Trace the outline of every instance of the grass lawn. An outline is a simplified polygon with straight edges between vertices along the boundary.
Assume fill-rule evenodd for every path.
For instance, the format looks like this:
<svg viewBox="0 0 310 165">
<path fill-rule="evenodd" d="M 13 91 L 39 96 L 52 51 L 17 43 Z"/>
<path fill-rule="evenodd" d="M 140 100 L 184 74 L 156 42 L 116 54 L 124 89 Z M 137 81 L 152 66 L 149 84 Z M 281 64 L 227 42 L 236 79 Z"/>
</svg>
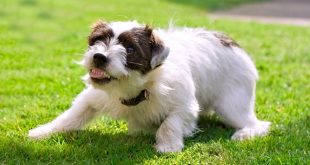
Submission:
<svg viewBox="0 0 310 165">
<path fill-rule="evenodd" d="M 206 17 L 205 9 L 195 3 L 178 3 L 174 0 L 165 1 L 161 0 L 118 0 L 114 1 L 102 0 L 85 1 L 81 0 L 1 0 L 0 21 L 0 164 L 46 163 L 55 164 L 65 163 L 80 164 L 219 164 L 310 164 L 310 28 L 271 25 L 220 20 L 215 21 Z M 153 147 L 155 141 L 153 136 L 144 136 L 132 137 L 127 135 L 127 128 L 125 122 L 117 121 L 104 117 L 98 119 L 92 122 L 85 130 L 66 134 L 59 134 L 42 141 L 32 141 L 27 138 L 28 130 L 51 120 L 70 106 L 72 100 L 84 87 L 80 77 L 86 72 L 73 62 L 80 60 L 86 47 L 86 38 L 89 32 L 89 25 L 100 18 L 107 20 L 129 20 L 136 19 L 154 26 L 165 27 L 171 18 L 180 26 L 202 27 L 219 30 L 229 34 L 234 38 L 250 53 L 256 64 L 260 74 L 260 79 L 257 86 L 257 95 L 256 110 L 260 119 L 272 121 L 271 133 L 267 137 L 241 142 L 230 141 L 233 130 L 225 127 L 216 119 L 201 119 L 199 126 L 203 131 L 186 140 L 183 152 L 171 154 L 158 154 Z M 218 6 L 215 1 L 203 1 L 204 6 Z M 246 0 L 236 0 L 241 2 Z"/>
</svg>

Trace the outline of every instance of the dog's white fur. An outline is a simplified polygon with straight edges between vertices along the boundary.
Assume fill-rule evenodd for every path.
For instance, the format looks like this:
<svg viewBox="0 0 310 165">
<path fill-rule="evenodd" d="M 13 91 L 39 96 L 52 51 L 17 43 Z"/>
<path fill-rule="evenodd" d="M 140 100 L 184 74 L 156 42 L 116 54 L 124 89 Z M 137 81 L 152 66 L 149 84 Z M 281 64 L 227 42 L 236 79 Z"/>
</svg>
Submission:
<svg viewBox="0 0 310 165">
<path fill-rule="evenodd" d="M 126 56 L 124 47 L 118 45 L 116 39 L 112 39 L 108 45 L 96 44 L 86 53 L 84 60 L 85 67 L 89 69 L 94 52 L 100 52 L 108 54 L 112 59 L 107 71 L 111 75 L 119 79 L 104 85 L 99 85 L 92 82 L 87 74 L 85 78 L 88 85 L 76 98 L 71 108 L 51 122 L 29 131 L 29 137 L 37 139 L 47 137 L 53 133 L 80 129 L 95 116 L 103 113 L 118 119 L 125 119 L 128 124 L 128 132 L 132 134 L 142 131 L 156 134 L 156 149 L 160 152 L 174 152 L 182 150 L 184 137 L 191 136 L 197 128 L 198 115 L 202 111 L 214 110 L 224 122 L 238 130 L 233 134 L 232 139 L 241 140 L 251 138 L 255 136 L 262 136 L 267 134 L 270 122 L 257 120 L 254 112 L 255 96 L 255 86 L 258 74 L 252 61 L 242 49 L 236 46 L 229 47 L 225 46 L 215 37 L 213 32 L 202 29 L 184 28 L 179 29 L 171 28 L 167 30 L 158 29 L 153 31 L 164 43 L 166 52 L 152 61 L 156 63 L 163 62 L 161 66 L 144 75 L 136 71 L 131 71 L 125 68 Z M 120 103 L 119 98 L 127 99 L 137 96 L 142 89 L 147 89 L 150 95 L 149 99 L 135 106 L 127 106 Z M 134 22 L 119 22 L 109 23 L 116 36 L 123 32 L 142 25 Z M 169 53 L 168 58 L 164 57 Z"/>
</svg>

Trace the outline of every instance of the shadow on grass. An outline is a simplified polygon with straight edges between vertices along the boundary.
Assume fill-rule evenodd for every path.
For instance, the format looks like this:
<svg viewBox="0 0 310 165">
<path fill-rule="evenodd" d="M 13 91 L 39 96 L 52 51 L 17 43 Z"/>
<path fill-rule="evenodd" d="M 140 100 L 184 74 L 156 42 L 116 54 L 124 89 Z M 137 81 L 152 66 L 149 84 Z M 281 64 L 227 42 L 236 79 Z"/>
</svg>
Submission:
<svg viewBox="0 0 310 165">
<path fill-rule="evenodd" d="M 269 1 L 267 0 L 230 0 L 226 1 L 214 0 L 167 0 L 174 3 L 177 3 L 185 5 L 189 5 L 204 9 L 211 11 L 223 9 L 225 9 L 240 5 L 240 4 L 257 2 Z"/>
<path fill-rule="evenodd" d="M 126 133 L 106 134 L 100 132 L 100 130 L 85 130 L 81 131 L 77 131 L 69 133 L 56 135 L 46 140 L 36 142 L 34 141 L 27 140 L 23 143 L 18 142 L 20 139 L 13 140 L 6 144 L 4 144 L 4 151 L 6 152 L 3 156 L 2 160 L 8 160 L 1 163 L 17 163 L 13 160 L 18 160 L 22 162 L 33 163 L 43 162 L 62 163 L 95 163 L 104 162 L 108 164 L 135 164 L 143 162 L 150 159 L 164 156 L 166 155 L 157 153 L 153 146 L 155 142 L 154 136 L 138 135 L 140 136 L 130 136 Z M 185 150 L 191 150 L 196 143 L 207 143 L 210 141 L 215 142 L 221 139 L 229 139 L 232 132 L 232 129 L 227 128 L 217 120 L 204 118 L 199 121 L 199 128 L 202 130 L 194 136 L 185 140 Z"/>
<path fill-rule="evenodd" d="M 55 164 L 135 164 L 144 163 L 151 160 L 166 159 L 170 160 L 176 158 L 177 162 L 182 162 L 188 160 L 197 160 L 203 162 L 213 162 L 213 158 L 225 157 L 225 162 L 233 164 L 266 164 L 266 162 L 278 165 L 279 161 L 286 162 L 291 162 L 291 164 L 308 164 L 309 160 L 308 156 L 310 152 L 309 139 L 309 132 L 310 126 L 309 122 L 310 116 L 309 114 L 288 123 L 274 122 L 270 134 L 264 138 L 259 138 L 243 142 L 236 142 L 230 141 L 230 137 L 233 133 L 233 129 L 227 128 L 217 120 L 205 118 L 200 120 L 199 127 L 203 130 L 192 137 L 185 140 L 185 147 L 182 153 L 174 154 L 158 154 L 153 147 L 155 141 L 153 136 L 146 136 L 140 135 L 136 137 L 128 136 L 125 132 L 113 133 L 101 133 L 100 130 L 92 130 L 78 131 L 54 136 L 49 139 L 41 141 L 32 141 L 22 135 L 13 136 L 9 139 L 0 135 L 0 164 L 36 164 L 40 163 Z M 290 156 L 286 155 L 290 152 Z"/>
</svg>

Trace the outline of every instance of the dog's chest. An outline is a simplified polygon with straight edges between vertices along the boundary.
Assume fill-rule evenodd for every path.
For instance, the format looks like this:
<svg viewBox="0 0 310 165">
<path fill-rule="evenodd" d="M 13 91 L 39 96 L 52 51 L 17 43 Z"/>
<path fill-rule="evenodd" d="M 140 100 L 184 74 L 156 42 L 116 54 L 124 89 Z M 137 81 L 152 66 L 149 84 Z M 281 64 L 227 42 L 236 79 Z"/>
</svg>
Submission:
<svg viewBox="0 0 310 165">
<path fill-rule="evenodd" d="M 164 119 L 166 115 L 168 110 L 166 108 L 168 107 L 162 107 L 160 103 L 157 102 L 159 101 L 153 100 L 146 100 L 142 102 L 135 106 L 133 106 L 127 107 L 127 113 L 128 113 L 127 117 L 128 119 L 132 119 L 141 122 L 139 123 L 150 124 L 159 124 Z"/>
<path fill-rule="evenodd" d="M 161 100 L 157 100 L 156 97 L 150 96 L 149 100 L 145 100 L 136 105 L 131 106 L 123 105 L 119 100 L 118 103 L 113 102 L 113 110 L 111 109 L 110 108 L 108 112 L 110 116 L 115 117 L 113 118 L 123 119 L 127 121 L 133 121 L 138 124 L 144 126 L 150 126 L 159 125 L 164 119 L 167 116 L 169 109 Z"/>
<path fill-rule="evenodd" d="M 125 119 L 123 120 L 138 122 L 136 123 L 144 126 L 151 125 L 155 125 L 159 124 L 164 120 L 168 113 L 171 108 L 169 102 L 167 98 L 167 92 L 162 92 L 166 90 L 164 90 L 161 84 L 149 83 L 145 83 L 143 88 L 139 88 L 135 89 L 131 87 L 129 92 L 125 90 L 128 89 L 128 85 L 124 86 L 124 90 L 123 88 L 117 91 L 113 90 L 113 95 L 110 95 L 110 106 L 106 108 L 110 116 L 119 119 Z M 147 91 L 146 93 L 142 91 Z"/>
</svg>

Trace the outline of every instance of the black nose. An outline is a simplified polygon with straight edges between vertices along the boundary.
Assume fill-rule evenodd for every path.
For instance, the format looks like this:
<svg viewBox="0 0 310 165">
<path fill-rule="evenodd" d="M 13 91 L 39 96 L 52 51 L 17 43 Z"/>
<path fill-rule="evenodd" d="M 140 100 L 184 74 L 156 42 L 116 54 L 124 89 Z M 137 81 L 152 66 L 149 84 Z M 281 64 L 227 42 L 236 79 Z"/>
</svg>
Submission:
<svg viewBox="0 0 310 165">
<path fill-rule="evenodd" d="M 108 60 L 106 56 L 100 53 L 97 53 L 93 55 L 93 59 L 94 63 L 97 67 L 104 66 L 107 64 Z"/>
</svg>

